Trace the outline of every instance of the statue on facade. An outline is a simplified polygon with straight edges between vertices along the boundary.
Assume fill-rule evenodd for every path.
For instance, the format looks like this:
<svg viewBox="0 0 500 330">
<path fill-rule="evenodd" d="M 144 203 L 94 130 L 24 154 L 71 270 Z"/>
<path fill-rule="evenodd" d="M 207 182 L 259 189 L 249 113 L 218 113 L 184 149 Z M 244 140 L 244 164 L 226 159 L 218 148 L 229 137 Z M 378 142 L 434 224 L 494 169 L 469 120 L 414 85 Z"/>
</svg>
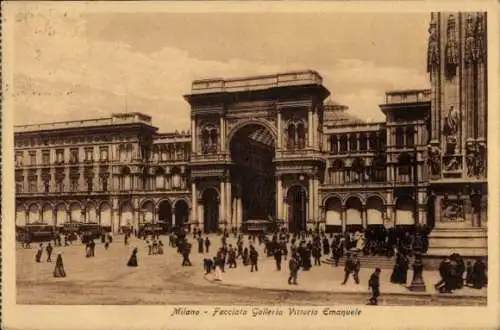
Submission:
<svg viewBox="0 0 500 330">
<path fill-rule="evenodd" d="M 460 122 L 459 113 L 455 106 L 451 105 L 448 112 L 447 116 L 445 120 L 445 130 L 447 135 L 450 136 L 456 136 L 456 135 L 458 131 Z"/>
<path fill-rule="evenodd" d="M 471 17 L 470 13 L 467 17 L 466 22 L 465 34 L 464 57 L 465 63 L 470 64 L 475 60 L 475 53 L 474 55 L 475 49 L 474 27 L 472 15 Z"/>
<path fill-rule="evenodd" d="M 428 164 L 432 175 L 439 175 L 439 174 L 441 170 L 441 157 L 439 148 L 435 147 L 429 147 L 428 150 Z"/>
<path fill-rule="evenodd" d="M 446 64 L 450 69 L 454 69 L 458 66 L 460 61 L 459 54 L 459 49 L 457 40 L 456 35 L 456 23 L 454 15 L 450 15 L 448 19 L 447 32 L 447 40 L 445 50 L 445 54 Z"/>
<path fill-rule="evenodd" d="M 454 157 L 449 157 L 445 162 L 444 168 L 445 166 L 445 171 L 454 171 L 458 170 L 460 166 L 460 162 L 458 161 L 456 157 L 452 156 Z"/>
<path fill-rule="evenodd" d="M 468 144 L 467 146 L 466 159 L 467 172 L 467 176 L 471 177 L 475 175 L 476 175 L 477 157 L 477 153 L 476 149 L 473 144 Z"/>
<path fill-rule="evenodd" d="M 477 16 L 476 22 L 475 33 L 475 41 L 473 53 L 474 59 L 477 63 L 482 62 L 486 53 L 486 41 L 485 43 L 486 36 L 484 24 L 484 18 L 483 14 L 479 13 Z"/>
<path fill-rule="evenodd" d="M 478 150 L 476 154 L 475 173 L 478 176 L 483 176 L 486 168 L 485 163 L 486 157 L 486 149 L 484 145 L 480 144 Z"/>
<path fill-rule="evenodd" d="M 443 219 L 449 221 L 459 221 L 464 219 L 464 211 L 462 203 L 458 200 L 450 200 L 444 199 L 442 205 L 442 210 L 441 214 Z"/>
<path fill-rule="evenodd" d="M 431 73 L 433 70 L 438 68 L 439 64 L 439 49 L 438 34 L 435 17 L 433 17 L 428 30 L 429 34 L 428 43 L 427 66 L 427 72 Z"/>
</svg>

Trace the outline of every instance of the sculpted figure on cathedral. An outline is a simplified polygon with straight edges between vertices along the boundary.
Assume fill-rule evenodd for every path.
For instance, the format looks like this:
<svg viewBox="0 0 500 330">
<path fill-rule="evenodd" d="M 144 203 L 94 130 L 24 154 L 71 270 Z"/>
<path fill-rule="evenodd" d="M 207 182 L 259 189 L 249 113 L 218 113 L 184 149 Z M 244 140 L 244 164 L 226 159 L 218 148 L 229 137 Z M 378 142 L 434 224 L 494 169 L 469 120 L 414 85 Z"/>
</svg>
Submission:
<svg viewBox="0 0 500 330">
<path fill-rule="evenodd" d="M 446 44 L 445 53 L 446 62 L 447 66 L 454 68 L 459 64 L 459 51 L 458 44 L 456 36 L 456 26 L 455 17 L 451 14 L 448 19 L 447 34 L 447 40 Z"/>
<path fill-rule="evenodd" d="M 433 17 L 429 28 L 428 50 L 427 69 L 428 72 L 432 72 L 434 69 L 438 68 L 439 62 L 439 51 L 438 36 L 436 24 L 435 17 Z"/>
<path fill-rule="evenodd" d="M 445 169 L 445 171 L 454 171 L 458 170 L 460 166 L 460 162 L 458 161 L 456 157 L 451 157 L 446 160 L 444 165 Z"/>
<path fill-rule="evenodd" d="M 428 162 L 430 169 L 432 175 L 437 175 L 440 173 L 441 169 L 441 161 L 440 152 L 438 148 L 436 147 L 429 147 L 428 149 L 428 153 L 429 159 L 428 157 Z"/>
<path fill-rule="evenodd" d="M 464 57 L 465 62 L 469 64 L 473 62 L 475 59 L 475 49 L 474 28 L 473 19 L 470 13 L 467 17 L 466 24 L 465 38 Z"/>
<path fill-rule="evenodd" d="M 459 202 L 461 201 L 455 200 L 444 200 L 442 204 L 442 210 L 441 214 L 443 219 L 449 221 L 459 221 L 464 219 L 464 211 L 462 203 Z"/>
<path fill-rule="evenodd" d="M 474 60 L 477 62 L 482 62 L 484 58 L 484 54 L 486 53 L 486 45 L 485 41 L 486 37 L 485 33 L 484 22 L 483 14 L 478 14 L 476 21 L 475 34 L 475 43 L 473 52 Z"/>
<path fill-rule="evenodd" d="M 445 124 L 445 128 L 446 134 L 450 136 L 454 136 L 457 134 L 459 126 L 460 119 L 459 117 L 459 113 L 455 106 L 451 105 L 449 109 L 446 119 Z"/>
<path fill-rule="evenodd" d="M 471 177 L 472 176 L 476 175 L 477 157 L 477 153 L 475 148 L 472 144 L 468 144 L 467 147 L 466 163 L 467 167 L 467 176 Z"/>
</svg>

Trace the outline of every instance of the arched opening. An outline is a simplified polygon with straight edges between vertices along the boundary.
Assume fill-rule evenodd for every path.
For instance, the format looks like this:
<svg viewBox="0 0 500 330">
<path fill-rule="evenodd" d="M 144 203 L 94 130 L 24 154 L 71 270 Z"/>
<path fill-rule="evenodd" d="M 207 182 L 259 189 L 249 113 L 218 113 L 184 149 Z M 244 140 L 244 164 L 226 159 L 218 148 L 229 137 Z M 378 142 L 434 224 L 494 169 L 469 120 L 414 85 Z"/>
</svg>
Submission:
<svg viewBox="0 0 500 330">
<path fill-rule="evenodd" d="M 60 226 L 67 222 L 68 222 L 68 216 L 66 207 L 64 204 L 60 204 L 56 206 L 56 225 Z"/>
<path fill-rule="evenodd" d="M 428 197 L 427 204 L 427 227 L 430 229 L 434 228 L 435 224 L 435 214 L 436 210 L 435 207 L 436 207 L 435 203 L 436 199 L 434 195 L 433 197 L 432 195 Z"/>
<path fill-rule="evenodd" d="M 102 203 L 100 209 L 100 224 L 103 229 L 109 232 L 112 231 L 111 210 L 111 206 L 107 203 Z"/>
<path fill-rule="evenodd" d="M 163 190 L 164 190 L 166 186 L 165 183 L 165 171 L 163 167 L 158 167 L 156 170 L 155 176 L 156 180 L 156 189 Z"/>
<path fill-rule="evenodd" d="M 40 222 L 40 215 L 39 206 L 35 204 L 34 204 L 29 207 L 28 222 L 29 223 L 33 223 Z"/>
<path fill-rule="evenodd" d="M 296 233 L 307 230 L 307 199 L 306 190 L 301 186 L 294 186 L 289 189 L 287 193 L 288 215 L 288 230 L 293 233 Z"/>
<path fill-rule="evenodd" d="M 16 209 L 16 226 L 25 226 L 26 224 L 26 211 L 24 207 L 20 206 L 19 205 Z"/>
<path fill-rule="evenodd" d="M 327 200 L 325 204 L 325 212 L 326 210 L 325 219 L 325 231 L 329 233 L 334 232 L 342 232 L 342 217 L 341 219 L 342 206 L 341 199 L 333 197 Z"/>
<path fill-rule="evenodd" d="M 189 219 L 189 208 L 187 203 L 185 200 L 181 199 L 176 202 L 174 206 L 175 212 L 175 220 L 176 224 L 181 224 L 183 225 L 187 223 Z"/>
<path fill-rule="evenodd" d="M 129 167 L 126 166 L 122 168 L 121 174 L 120 187 L 122 191 L 127 191 L 131 190 L 131 172 Z"/>
<path fill-rule="evenodd" d="M 481 202 L 482 196 L 478 194 L 475 194 L 470 197 L 471 201 L 472 211 L 472 225 L 475 227 L 481 227 L 483 221 L 484 221 L 481 217 L 482 210 L 481 209 Z"/>
<path fill-rule="evenodd" d="M 384 205 L 382 199 L 379 197 L 371 196 L 373 197 L 368 198 L 366 205 L 367 215 L 367 225 L 376 227 L 384 225 Z"/>
<path fill-rule="evenodd" d="M 260 124 L 254 124 L 252 123 L 239 128 L 231 138 L 230 143 L 230 151 L 232 163 L 231 172 L 231 183 L 235 188 L 231 195 L 232 216 L 240 218 L 233 219 L 232 223 L 242 224 L 245 228 L 249 220 L 253 223 L 259 223 L 264 224 L 270 217 L 275 218 L 276 203 L 275 200 L 276 184 L 275 171 L 273 161 L 275 154 L 275 142 L 272 134 L 267 127 Z M 222 218 L 229 221 L 229 218 L 223 214 Z"/>
<path fill-rule="evenodd" d="M 170 230 L 173 226 L 172 221 L 172 208 L 170 202 L 166 200 L 162 200 L 164 201 L 161 201 L 158 207 L 158 220 L 164 223 Z"/>
<path fill-rule="evenodd" d="M 362 229 L 362 204 L 359 198 L 355 197 L 350 197 L 346 202 L 346 230 L 349 232 L 354 232 Z"/>
<path fill-rule="evenodd" d="M 330 149 L 333 154 L 337 154 L 339 152 L 338 147 L 338 139 L 336 135 L 334 135 L 330 137 L 331 148 Z"/>
<path fill-rule="evenodd" d="M 55 223 L 53 217 L 53 213 L 51 205 L 47 204 L 45 204 L 42 209 L 42 222 L 43 222 L 50 225 L 55 225 Z"/>
<path fill-rule="evenodd" d="M 74 203 L 70 205 L 70 221 L 73 222 L 80 222 L 81 220 L 82 210 L 80 204 L 76 203 Z"/>
<path fill-rule="evenodd" d="M 305 127 L 304 123 L 300 122 L 297 126 L 297 130 L 298 142 L 297 144 L 299 149 L 304 149 L 305 147 L 305 142 L 306 138 Z"/>
<path fill-rule="evenodd" d="M 174 167 L 171 172 L 171 179 L 172 189 L 178 190 L 176 189 L 181 189 L 181 171 L 179 167 Z"/>
<path fill-rule="evenodd" d="M 99 222 L 98 221 L 97 216 L 97 209 L 94 203 L 88 203 L 86 209 L 86 222 L 95 223 Z"/>
<path fill-rule="evenodd" d="M 410 154 L 404 153 L 400 155 L 399 155 L 398 159 L 397 178 L 399 182 L 401 182 L 406 183 L 411 182 L 412 178 L 411 167 L 412 162 Z"/>
<path fill-rule="evenodd" d="M 397 226 L 412 227 L 415 223 L 414 217 L 415 203 L 413 199 L 407 196 L 402 196 L 397 199 L 396 206 L 396 212 L 395 217 L 396 215 L 395 223 Z"/>
<path fill-rule="evenodd" d="M 138 229 L 134 220 L 134 214 L 133 207 L 130 202 L 125 202 L 121 205 L 120 212 L 120 229 L 131 228 Z"/>
<path fill-rule="evenodd" d="M 208 188 L 203 192 L 202 197 L 203 208 L 204 230 L 205 233 L 212 233 L 217 232 L 219 224 L 219 199 L 218 192 L 212 188 Z"/>
<path fill-rule="evenodd" d="M 413 126 L 409 126 L 407 127 L 406 128 L 406 147 L 413 147 L 415 144 L 415 130 Z"/>
<path fill-rule="evenodd" d="M 143 223 L 153 223 L 154 217 L 154 209 L 155 207 L 152 201 L 147 201 L 143 203 L 141 208 L 142 210 L 142 217 Z"/>
</svg>

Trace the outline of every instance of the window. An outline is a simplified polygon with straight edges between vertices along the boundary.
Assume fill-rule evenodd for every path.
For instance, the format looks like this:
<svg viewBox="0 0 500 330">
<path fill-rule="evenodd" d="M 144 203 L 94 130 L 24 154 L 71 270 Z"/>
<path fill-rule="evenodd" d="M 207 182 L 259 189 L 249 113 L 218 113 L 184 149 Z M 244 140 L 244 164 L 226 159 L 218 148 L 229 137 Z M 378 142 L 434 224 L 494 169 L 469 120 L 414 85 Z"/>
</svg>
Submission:
<svg viewBox="0 0 500 330">
<path fill-rule="evenodd" d="M 377 141 L 376 134 L 375 133 L 371 133 L 369 137 L 369 150 L 375 150 L 379 147 L 377 145 Z"/>
<path fill-rule="evenodd" d="M 361 134 L 359 138 L 360 140 L 360 150 L 362 151 L 366 151 L 367 149 L 367 138 L 365 134 Z"/>
<path fill-rule="evenodd" d="M 294 150 L 296 145 L 295 136 L 296 136 L 295 131 L 295 125 L 291 124 L 288 126 L 287 135 L 287 143 L 288 149 L 293 150 Z"/>
<path fill-rule="evenodd" d="M 297 142 L 297 144 L 299 149 L 304 149 L 306 145 L 305 140 L 306 139 L 305 126 L 303 123 L 299 123 L 297 127 L 298 144 Z"/>
<path fill-rule="evenodd" d="M 406 128 L 406 143 L 407 147 L 413 147 L 414 145 L 414 137 L 415 131 L 413 127 L 411 126 L 410 126 Z"/>
<path fill-rule="evenodd" d="M 380 156 L 376 157 L 374 161 L 372 166 L 373 170 L 372 180 L 376 182 L 385 182 L 386 180 L 386 160 L 384 155 L 378 155 Z"/>
<path fill-rule="evenodd" d="M 102 181 L 102 191 L 106 191 L 104 192 L 108 191 L 108 179 L 107 177 L 103 177 L 101 181 Z"/>
<path fill-rule="evenodd" d="M 349 137 L 349 144 L 350 152 L 356 152 L 357 150 L 357 141 L 356 134 L 355 136 L 354 134 Z"/>
<path fill-rule="evenodd" d="M 401 148 L 404 146 L 404 132 L 402 127 L 397 127 L 396 130 L 396 147 Z"/>
<path fill-rule="evenodd" d="M 16 182 L 16 193 L 23 193 L 24 191 L 24 186 L 23 182 Z"/>
<path fill-rule="evenodd" d="M 78 191 L 78 179 L 76 178 L 72 178 L 70 181 L 70 189 L 73 193 L 74 192 Z"/>
<path fill-rule="evenodd" d="M 78 153 L 78 149 L 77 148 L 74 148 L 70 149 L 70 163 L 78 163 L 79 161 Z"/>
<path fill-rule="evenodd" d="M 89 147 L 90 148 L 85 148 L 85 161 L 88 162 L 92 162 L 93 160 L 93 148 Z"/>
<path fill-rule="evenodd" d="M 108 161 L 108 147 L 106 146 L 104 147 L 100 147 L 100 161 L 104 161 L 102 162 Z"/>
<path fill-rule="evenodd" d="M 87 191 L 90 192 L 94 191 L 93 190 L 93 179 L 90 177 L 89 176 L 86 180 L 87 187 Z"/>
<path fill-rule="evenodd" d="M 398 158 L 398 181 L 401 182 L 410 182 L 412 177 L 411 172 L 412 159 L 411 159 L 410 155 L 406 154 L 401 154 Z"/>
<path fill-rule="evenodd" d="M 15 156 L 15 160 L 16 166 L 22 166 L 23 164 L 23 152 L 21 151 L 17 152 L 16 152 Z"/>
<path fill-rule="evenodd" d="M 344 173 L 343 175 L 344 168 L 344 164 L 342 160 L 337 159 L 332 165 L 332 166 L 329 170 L 329 178 L 330 184 L 332 184 L 339 185 L 344 184 Z"/>
<path fill-rule="evenodd" d="M 49 181 L 44 181 L 44 189 L 45 193 L 49 193 L 50 191 L 50 185 Z"/>
<path fill-rule="evenodd" d="M 29 153 L 30 161 L 30 165 L 36 165 L 37 161 L 36 163 L 36 151 L 30 151 Z"/>
<path fill-rule="evenodd" d="M 337 154 L 338 152 L 338 139 L 335 135 L 330 138 L 331 144 L 331 149 L 332 153 Z"/>
<path fill-rule="evenodd" d="M 340 139 L 340 153 L 346 153 L 347 151 L 347 137 L 346 135 L 342 135 Z"/>
<path fill-rule="evenodd" d="M 60 164 L 64 163 L 64 149 L 57 149 L 56 152 L 56 163 L 58 164 Z"/>
<path fill-rule="evenodd" d="M 57 183 L 56 184 L 56 192 L 63 192 L 64 190 L 64 186 L 63 179 L 58 179 Z"/>
<path fill-rule="evenodd" d="M 31 177 L 29 181 L 29 192 L 32 193 L 36 192 L 37 190 L 37 177 Z"/>
<path fill-rule="evenodd" d="M 50 151 L 48 150 L 43 150 L 42 153 L 42 164 L 46 165 L 50 164 Z"/>
</svg>

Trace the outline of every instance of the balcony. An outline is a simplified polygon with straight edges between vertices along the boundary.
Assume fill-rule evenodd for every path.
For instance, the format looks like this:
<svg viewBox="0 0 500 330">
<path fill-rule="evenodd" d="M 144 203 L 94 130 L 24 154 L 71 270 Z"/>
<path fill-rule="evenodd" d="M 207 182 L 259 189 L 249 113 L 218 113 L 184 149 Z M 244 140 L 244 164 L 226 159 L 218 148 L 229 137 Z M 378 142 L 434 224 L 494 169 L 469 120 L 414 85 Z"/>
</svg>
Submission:
<svg viewBox="0 0 500 330">
<path fill-rule="evenodd" d="M 431 102 L 431 90 L 427 89 L 421 89 L 419 90 L 410 90 L 392 91 L 386 92 L 386 97 L 385 104 L 401 104 L 412 103 Z"/>
</svg>

